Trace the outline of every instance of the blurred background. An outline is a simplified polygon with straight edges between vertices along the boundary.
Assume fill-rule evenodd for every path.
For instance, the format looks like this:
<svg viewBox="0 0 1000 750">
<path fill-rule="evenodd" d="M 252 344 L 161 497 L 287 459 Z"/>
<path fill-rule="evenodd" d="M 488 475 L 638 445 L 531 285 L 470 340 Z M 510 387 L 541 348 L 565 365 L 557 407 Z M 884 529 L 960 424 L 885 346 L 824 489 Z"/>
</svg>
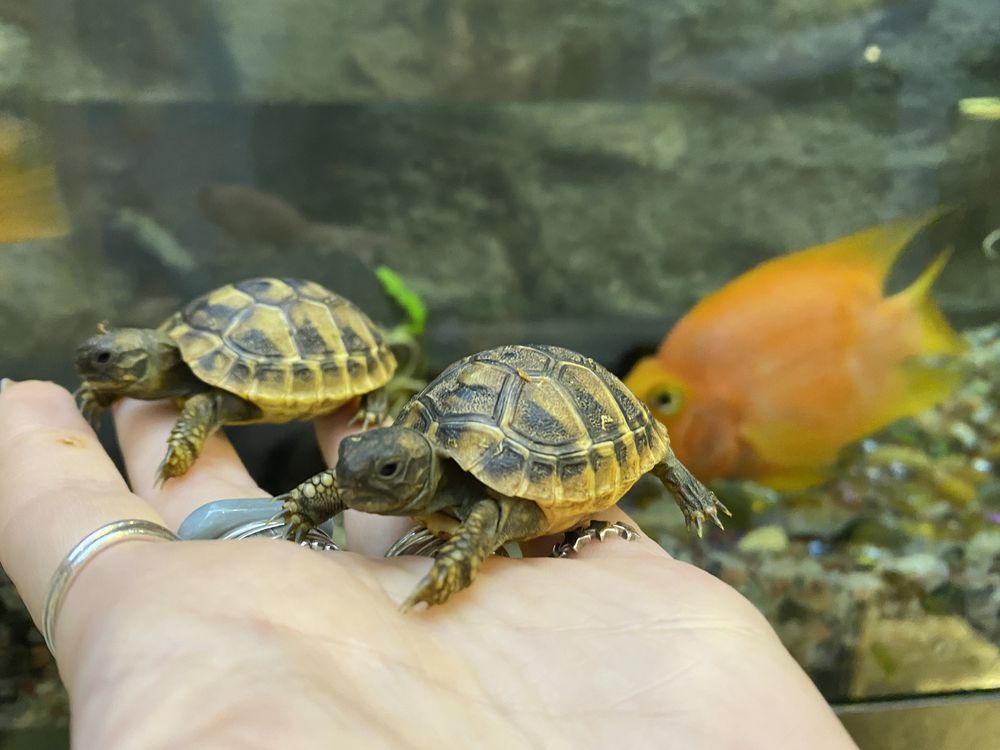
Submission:
<svg viewBox="0 0 1000 750">
<path fill-rule="evenodd" d="M 0 247 L 0 374 L 13 378 L 42 377 L 76 387 L 71 353 L 99 324 L 156 326 L 187 301 L 220 285 L 258 275 L 303 276 L 346 295 L 386 326 L 403 320 L 373 273 L 382 264 L 397 272 L 429 308 L 424 347 L 428 375 L 471 352 L 505 342 L 554 343 L 582 351 L 624 377 L 695 303 L 763 261 L 943 204 L 953 209 L 902 253 L 887 282 L 890 293 L 907 287 L 945 245 L 955 248 L 931 295 L 968 347 L 958 360 L 962 380 L 930 409 L 843 445 L 824 481 L 783 491 L 740 477 L 722 477 L 713 485 L 735 514 L 726 531 L 689 536 L 674 505 L 642 481 L 623 504 L 672 554 L 705 567 L 739 589 L 765 613 L 830 702 L 1000 688 L 1000 246 L 1000 78 L 1000 0 L 575 0 L 369 0 L 365 2 L 220 0 L 0 0 L 0 224 L 11 222 L 21 193 L 46 194 L 50 209 L 33 228 L 13 230 Z M 0 728 L 64 725 L 65 699 L 44 645 L 6 580 L 0 590 Z M 235 443 L 265 487 L 280 492 L 318 469 L 321 461 L 307 424 L 233 429 Z M 106 425 L 101 436 L 114 451 L 114 435 Z"/>
</svg>

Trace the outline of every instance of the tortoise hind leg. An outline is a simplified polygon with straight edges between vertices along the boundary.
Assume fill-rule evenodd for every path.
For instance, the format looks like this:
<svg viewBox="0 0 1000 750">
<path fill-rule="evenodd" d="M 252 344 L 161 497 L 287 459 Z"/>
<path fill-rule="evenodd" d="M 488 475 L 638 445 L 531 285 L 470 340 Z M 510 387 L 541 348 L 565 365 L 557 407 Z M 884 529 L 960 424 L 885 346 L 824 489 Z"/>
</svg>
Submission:
<svg viewBox="0 0 1000 750">
<path fill-rule="evenodd" d="M 682 464 L 668 446 L 666 455 L 661 463 L 654 466 L 651 472 L 661 481 L 671 494 L 684 515 L 688 527 L 695 525 L 698 536 L 702 537 L 702 528 L 705 520 L 709 519 L 720 528 L 724 527 L 718 516 L 719 509 L 731 516 L 730 512 L 718 499 L 713 492 L 706 487 Z"/>
<path fill-rule="evenodd" d="M 389 394 L 385 387 L 383 387 L 367 393 L 362 396 L 358 411 L 349 424 L 360 424 L 362 431 L 374 426 L 381 426 L 387 418 L 389 413 Z"/>
<path fill-rule="evenodd" d="M 635 541 L 638 537 L 638 532 L 631 525 L 618 521 L 595 520 L 590 521 L 586 526 L 575 528 L 564 533 L 562 542 L 554 546 L 551 553 L 551 557 L 566 557 L 574 552 L 578 552 L 587 544 L 595 540 L 603 542 L 607 536 L 614 534 L 627 541 Z"/>
<path fill-rule="evenodd" d="M 188 471 L 200 453 L 205 440 L 223 424 L 250 421 L 261 416 L 260 408 L 232 394 L 221 390 L 210 390 L 192 396 L 185 401 L 179 418 L 172 429 L 168 438 L 168 450 L 157 471 L 157 486 L 162 485 L 167 479 L 182 475 Z"/>
<path fill-rule="evenodd" d="M 452 536 L 437 553 L 431 569 L 401 606 L 404 613 L 421 601 L 431 605 L 443 603 L 453 594 L 469 585 L 475 578 L 483 561 L 499 547 L 508 541 L 536 536 L 547 524 L 544 514 L 535 503 L 509 498 L 488 498 L 475 503 L 470 512 Z"/>
</svg>

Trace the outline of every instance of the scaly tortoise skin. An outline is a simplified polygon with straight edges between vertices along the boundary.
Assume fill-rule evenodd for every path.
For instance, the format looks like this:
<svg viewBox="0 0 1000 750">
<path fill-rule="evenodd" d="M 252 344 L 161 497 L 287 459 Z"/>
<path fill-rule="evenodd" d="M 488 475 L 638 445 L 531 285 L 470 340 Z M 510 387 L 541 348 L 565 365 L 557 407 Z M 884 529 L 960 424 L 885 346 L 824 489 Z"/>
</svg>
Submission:
<svg viewBox="0 0 1000 750">
<path fill-rule="evenodd" d="M 343 440 L 336 469 L 322 472 L 281 497 L 289 535 L 299 536 L 346 507 L 379 514 L 413 516 L 435 533 L 449 536 L 430 571 L 403 605 L 404 612 L 418 602 L 440 603 L 472 581 L 482 561 L 502 544 L 569 530 L 616 503 L 643 473 L 652 472 L 669 490 L 690 524 L 700 532 L 706 518 L 721 526 L 717 511 L 729 511 L 683 467 L 671 451 L 666 430 L 620 380 L 591 359 L 561 347 L 510 345 L 478 353 L 454 363 L 409 402 L 392 425 Z"/>
<path fill-rule="evenodd" d="M 104 329 L 77 348 L 76 365 L 83 382 L 77 394 L 82 412 L 94 423 L 102 411 L 121 396 L 145 399 L 174 398 L 183 411 L 168 440 L 168 451 L 158 471 L 158 482 L 185 473 L 195 460 L 206 437 L 223 424 L 273 423 L 312 418 L 333 411 L 356 396 L 366 396 L 361 414 L 366 424 L 384 420 L 387 404 L 384 388 L 396 371 L 396 360 L 382 333 L 364 313 L 348 300 L 313 282 L 287 278 L 255 278 L 221 287 L 194 300 L 156 329 Z"/>
</svg>

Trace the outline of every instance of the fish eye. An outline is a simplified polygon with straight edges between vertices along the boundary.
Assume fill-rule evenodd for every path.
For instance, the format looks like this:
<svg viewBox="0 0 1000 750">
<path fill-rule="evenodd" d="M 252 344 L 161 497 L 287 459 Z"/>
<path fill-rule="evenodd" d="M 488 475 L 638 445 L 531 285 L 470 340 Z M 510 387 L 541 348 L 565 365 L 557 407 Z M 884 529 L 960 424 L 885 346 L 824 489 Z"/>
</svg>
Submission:
<svg viewBox="0 0 1000 750">
<path fill-rule="evenodd" d="M 676 388 L 658 386 L 651 390 L 647 398 L 647 401 L 655 412 L 662 416 L 669 416 L 677 413 L 680 409 L 683 403 L 683 397 L 680 391 Z"/>
<path fill-rule="evenodd" d="M 379 476 L 386 478 L 390 478 L 397 474 L 401 465 L 399 462 L 393 461 L 381 465 L 378 471 Z"/>
</svg>

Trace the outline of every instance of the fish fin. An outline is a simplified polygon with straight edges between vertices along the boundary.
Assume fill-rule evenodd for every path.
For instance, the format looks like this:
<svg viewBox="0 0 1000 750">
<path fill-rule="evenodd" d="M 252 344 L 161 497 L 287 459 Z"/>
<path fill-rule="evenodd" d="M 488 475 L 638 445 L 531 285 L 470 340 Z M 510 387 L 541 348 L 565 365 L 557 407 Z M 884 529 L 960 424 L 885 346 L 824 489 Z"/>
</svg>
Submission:
<svg viewBox="0 0 1000 750">
<path fill-rule="evenodd" d="M 831 472 L 827 467 L 786 467 L 784 468 L 772 468 L 755 477 L 754 481 L 776 490 L 785 492 L 805 489 L 819 484 L 830 478 Z"/>
<path fill-rule="evenodd" d="M 838 264 L 848 264 L 865 269 L 880 282 L 884 281 L 895 260 L 916 234 L 950 211 L 954 210 L 954 206 L 937 206 L 912 217 L 903 218 L 881 225 L 864 229 L 810 249 L 796 253 L 801 260 L 812 262 L 822 260 Z"/>
<path fill-rule="evenodd" d="M 744 425 L 742 432 L 744 439 L 754 450 L 763 465 L 768 466 L 775 474 L 784 471 L 786 466 L 789 470 L 800 471 L 803 466 L 820 466 L 830 461 L 840 446 L 840 441 L 833 441 L 821 431 L 796 422 L 772 420 L 754 425 Z"/>
<path fill-rule="evenodd" d="M 68 219 L 66 209 L 59 193 L 55 170 L 49 166 L 39 166 L 10 177 L 0 178 L 0 211 L 0 241 L 5 243 L 64 236 L 68 231 Z"/>
<path fill-rule="evenodd" d="M 963 374 L 957 367 L 946 363 L 929 363 L 916 356 L 904 362 L 901 366 L 899 375 L 902 379 L 898 389 L 899 397 L 885 400 L 881 408 L 872 414 L 864 429 L 863 436 L 882 429 L 897 420 L 917 415 L 946 400 L 962 382 Z"/>
<path fill-rule="evenodd" d="M 4 243 L 62 236 L 69 231 L 68 214 L 60 193 L 55 167 L 44 151 L 37 131 L 30 123 L 0 115 L 0 242 Z"/>
<path fill-rule="evenodd" d="M 910 286 L 894 295 L 893 300 L 905 305 L 913 307 L 917 312 L 921 337 L 921 351 L 928 353 L 947 353 L 956 354 L 965 350 L 966 344 L 958 334 L 951 327 L 930 296 L 930 289 L 951 256 L 954 248 L 948 247 L 940 253 Z"/>
</svg>

